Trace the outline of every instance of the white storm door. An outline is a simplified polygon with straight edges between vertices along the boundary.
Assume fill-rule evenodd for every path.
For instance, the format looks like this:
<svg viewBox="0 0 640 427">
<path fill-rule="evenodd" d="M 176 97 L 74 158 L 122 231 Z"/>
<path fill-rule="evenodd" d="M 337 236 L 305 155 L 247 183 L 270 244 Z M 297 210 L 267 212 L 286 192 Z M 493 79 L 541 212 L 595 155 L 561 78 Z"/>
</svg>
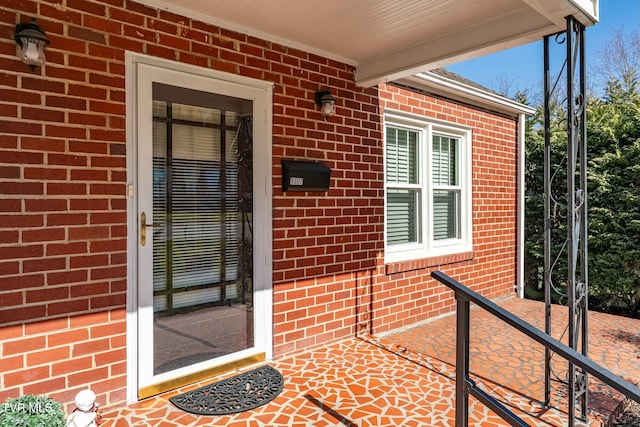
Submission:
<svg viewBox="0 0 640 427">
<path fill-rule="evenodd" d="M 271 86 L 266 83 L 208 71 L 173 64 L 167 67 L 138 63 L 136 67 L 137 117 L 136 147 L 137 163 L 137 233 L 138 389 L 164 390 L 197 373 L 259 355 L 271 358 L 271 243 L 270 140 Z"/>
</svg>

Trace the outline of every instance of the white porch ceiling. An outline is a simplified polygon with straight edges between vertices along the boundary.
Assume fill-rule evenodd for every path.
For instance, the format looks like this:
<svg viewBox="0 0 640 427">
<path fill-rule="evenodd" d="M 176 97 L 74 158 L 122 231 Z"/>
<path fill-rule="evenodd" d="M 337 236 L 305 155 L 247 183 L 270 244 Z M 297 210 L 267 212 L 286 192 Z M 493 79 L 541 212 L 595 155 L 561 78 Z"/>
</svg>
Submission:
<svg viewBox="0 0 640 427">
<path fill-rule="evenodd" d="M 417 73 L 534 41 L 566 28 L 565 16 L 572 15 L 588 27 L 598 21 L 598 0 L 214 0 L 135 0 L 141 3 L 197 19 L 237 31 L 348 63 L 356 67 L 355 81 L 358 85 L 369 86 L 386 81 L 399 79 Z"/>
</svg>

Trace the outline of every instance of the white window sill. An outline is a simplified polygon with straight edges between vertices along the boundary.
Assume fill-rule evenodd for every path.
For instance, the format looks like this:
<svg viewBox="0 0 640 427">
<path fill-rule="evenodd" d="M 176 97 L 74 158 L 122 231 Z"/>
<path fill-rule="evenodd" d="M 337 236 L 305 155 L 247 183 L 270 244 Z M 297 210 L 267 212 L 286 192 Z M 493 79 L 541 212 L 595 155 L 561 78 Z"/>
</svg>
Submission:
<svg viewBox="0 0 640 427">
<path fill-rule="evenodd" d="M 468 261 L 472 260 L 475 255 L 474 251 L 468 251 L 459 253 L 444 255 L 440 255 L 418 259 L 404 261 L 390 262 L 385 262 L 385 274 L 388 275 L 396 274 L 410 271 L 435 267 L 440 267 L 446 265 Z"/>
</svg>

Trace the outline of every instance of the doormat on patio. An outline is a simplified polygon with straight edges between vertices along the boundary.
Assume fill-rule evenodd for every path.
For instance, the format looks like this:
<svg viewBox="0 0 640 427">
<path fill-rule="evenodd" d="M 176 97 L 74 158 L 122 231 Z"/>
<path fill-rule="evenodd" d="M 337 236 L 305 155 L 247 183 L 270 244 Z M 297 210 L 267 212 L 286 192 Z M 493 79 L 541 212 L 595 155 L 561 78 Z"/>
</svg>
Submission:
<svg viewBox="0 0 640 427">
<path fill-rule="evenodd" d="M 284 386 L 284 379 L 281 373 L 269 365 L 261 367 L 173 397 L 169 399 L 175 406 L 187 412 L 202 415 L 228 415 L 254 409 L 267 403 L 279 395 Z"/>
</svg>

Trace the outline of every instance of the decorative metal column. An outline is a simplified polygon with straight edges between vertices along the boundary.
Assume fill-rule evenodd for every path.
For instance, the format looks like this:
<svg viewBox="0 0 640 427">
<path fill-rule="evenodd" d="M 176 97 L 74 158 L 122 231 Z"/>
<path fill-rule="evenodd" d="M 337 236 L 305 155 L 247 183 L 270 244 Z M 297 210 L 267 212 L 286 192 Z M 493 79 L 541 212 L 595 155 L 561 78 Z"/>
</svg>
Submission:
<svg viewBox="0 0 640 427">
<path fill-rule="evenodd" d="M 566 20 L 566 31 L 544 38 L 544 66 L 545 82 L 544 86 L 545 142 L 544 166 L 545 202 L 545 332 L 551 335 L 551 302 L 567 303 L 568 311 L 568 324 L 566 328 L 568 346 L 586 356 L 588 352 L 588 308 L 587 213 L 586 100 L 585 45 L 585 27 L 570 15 Z M 587 413 L 587 374 L 569 362 L 566 378 L 551 378 L 555 375 L 551 364 L 553 355 L 548 348 L 545 352 L 545 403 L 550 404 L 552 379 L 566 383 L 568 389 L 569 425 L 574 426 L 576 417 L 586 421 Z M 555 47 L 566 45 L 566 57 L 558 73 L 554 76 L 551 71 L 550 41 L 555 41 Z"/>
</svg>

